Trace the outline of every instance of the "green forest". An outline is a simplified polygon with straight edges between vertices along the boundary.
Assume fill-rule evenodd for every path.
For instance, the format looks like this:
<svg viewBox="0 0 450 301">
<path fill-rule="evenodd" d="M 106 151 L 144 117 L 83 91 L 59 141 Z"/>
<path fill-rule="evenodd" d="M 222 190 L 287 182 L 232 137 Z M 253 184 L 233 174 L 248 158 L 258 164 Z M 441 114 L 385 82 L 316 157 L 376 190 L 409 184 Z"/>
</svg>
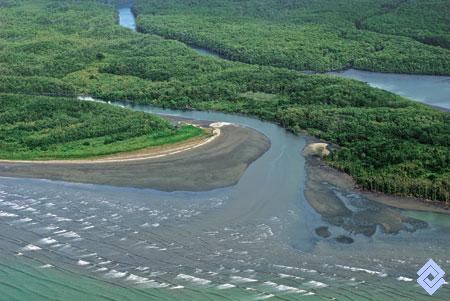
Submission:
<svg viewBox="0 0 450 301">
<path fill-rule="evenodd" d="M 102 53 L 95 51 L 96 44 L 90 41 L 93 37 L 79 38 L 78 33 L 84 31 L 86 25 L 74 20 L 78 19 L 77 13 L 84 11 L 94 17 L 96 12 L 89 12 L 88 2 L 72 6 L 68 0 L 66 4 L 59 1 L 9 1 L 0 1 L 0 82 L 0 159 L 40 160 L 90 158 L 181 141 L 206 134 L 201 130 L 191 126 L 176 127 L 164 119 L 151 115 L 112 107 L 106 104 L 78 101 L 76 98 L 79 94 L 75 86 L 63 78 L 68 74 L 102 60 Z M 104 19 L 114 18 L 114 12 L 108 7 Z M 104 6 L 98 6 L 97 11 L 101 11 Z"/>
<path fill-rule="evenodd" d="M 136 1 L 140 34 L 117 25 L 117 14 L 114 7 L 100 1 L 90 0 L 33 0 L 0 0 L 0 40 L 1 146 L 0 157 L 5 158 L 46 158 L 60 153 L 77 157 L 86 156 L 89 142 L 104 150 L 105 143 L 125 146 L 127 139 L 142 137 L 184 137 L 199 134 L 188 128 L 176 131 L 162 119 L 92 103 L 83 105 L 72 96 L 89 95 L 106 100 L 122 100 L 171 108 L 212 110 L 249 115 L 277 123 L 295 133 L 308 133 L 338 146 L 326 160 L 331 165 L 352 175 L 361 187 L 396 194 L 450 202 L 450 114 L 371 87 L 361 82 L 327 75 L 308 75 L 297 70 L 328 70 L 351 66 L 362 69 L 417 73 L 449 74 L 449 50 L 426 44 L 405 35 L 401 37 L 356 29 L 353 19 L 366 20 L 366 11 L 378 11 L 381 1 L 343 1 L 217 1 L 206 7 L 206 0 L 189 1 Z M 236 60 L 232 61 L 200 55 L 182 43 L 149 34 L 156 31 L 152 26 L 168 31 L 164 35 L 209 48 Z M 230 44 L 226 41 L 217 48 L 201 43 L 200 38 L 215 44 L 220 36 L 228 37 Z M 41 117 L 31 117 L 39 103 L 47 104 L 40 109 Z M 187 28 L 174 26 L 171 21 L 178 15 L 186 14 L 177 20 Z M 207 22 L 202 13 L 213 19 L 206 29 L 197 22 Z M 315 9 L 305 9 L 305 3 L 310 3 Z M 217 18 L 223 18 L 223 24 L 217 26 Z M 181 33 L 193 41 L 179 37 Z M 284 39 L 285 45 L 275 39 Z"/>
<path fill-rule="evenodd" d="M 168 121 L 152 115 L 128 110 L 103 104 L 72 99 L 40 96 L 30 96 L 6 94 L 0 94 L 0 159 L 23 160 L 74 159 L 103 156 L 120 152 L 131 151 L 153 146 L 177 142 L 204 134 L 203 130 L 192 126 L 185 126 L 176 130 Z"/>
<path fill-rule="evenodd" d="M 304 0 L 197 0 L 193 1 L 173 0 L 136 0 L 135 11 L 138 15 L 138 25 L 140 31 L 164 36 L 209 49 L 228 59 L 249 63 L 320 72 L 353 68 L 371 71 L 450 75 L 450 49 L 442 47 L 448 46 L 450 31 L 449 13 L 450 9 L 450 0 L 436 1 L 418 0 L 414 1 L 394 0 L 322 0 L 318 1 Z"/>
<path fill-rule="evenodd" d="M 410 37 L 420 42 L 427 44 L 444 48 L 450 50 L 450 1 L 446 0 L 435 1 L 413 0 L 408 1 L 401 1 L 401 5 L 399 5 L 394 9 L 385 11 L 382 13 L 375 14 L 361 20 L 360 28 L 386 34 L 399 35 Z"/>
</svg>

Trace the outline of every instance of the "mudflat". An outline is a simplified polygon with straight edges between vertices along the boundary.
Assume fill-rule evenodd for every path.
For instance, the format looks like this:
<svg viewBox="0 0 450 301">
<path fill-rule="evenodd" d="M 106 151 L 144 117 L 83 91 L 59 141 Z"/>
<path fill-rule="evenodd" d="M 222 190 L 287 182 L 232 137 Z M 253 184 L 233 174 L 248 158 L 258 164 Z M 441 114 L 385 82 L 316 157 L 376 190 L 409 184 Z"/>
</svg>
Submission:
<svg viewBox="0 0 450 301">
<path fill-rule="evenodd" d="M 306 169 L 308 176 L 305 189 L 305 196 L 310 204 L 322 217 L 324 221 L 334 226 L 339 227 L 353 235 L 361 234 L 367 237 L 373 236 L 378 230 L 388 234 L 395 234 L 401 231 L 413 232 L 428 227 L 427 223 L 404 215 L 398 210 L 377 202 L 365 195 L 359 195 L 352 181 L 351 177 L 326 165 L 318 156 L 309 156 L 306 162 Z M 320 227 L 315 230 L 318 236 L 326 238 L 333 234 L 328 232 L 328 228 Z M 333 238 L 338 242 L 347 244 L 354 242 L 351 237 L 341 235 Z"/>
<path fill-rule="evenodd" d="M 312 204 L 316 209 L 320 209 L 321 213 L 327 215 L 329 214 L 334 215 L 338 213 L 342 214 L 347 212 L 341 201 L 335 202 L 329 200 L 337 198 L 330 189 L 319 189 L 319 187 L 323 188 L 323 183 L 327 183 L 333 186 L 359 194 L 363 197 L 373 202 L 379 203 L 387 206 L 406 210 L 423 211 L 447 214 L 450 214 L 449 205 L 443 202 L 426 200 L 420 198 L 399 196 L 378 192 L 361 189 L 356 183 L 351 176 L 327 165 L 321 158 L 321 154 L 316 151 L 315 147 L 319 146 L 327 148 L 325 143 L 317 143 L 315 138 L 308 137 L 310 141 L 314 142 L 306 146 L 303 152 L 306 158 L 306 168 L 308 175 L 306 194 L 311 196 L 311 200 L 317 200 L 317 197 L 312 197 L 311 194 L 320 192 L 322 194 L 321 198 L 326 199 L 326 193 L 330 199 L 326 202 L 319 202 Z"/>
<path fill-rule="evenodd" d="M 220 128 L 221 133 L 214 140 L 197 147 L 158 157 L 153 157 L 146 159 L 105 162 L 75 162 L 71 163 L 63 162 L 41 162 L 37 163 L 27 162 L 0 162 L 0 176 L 11 177 L 37 178 L 75 182 L 142 188 L 151 188 L 166 191 L 184 190 L 189 191 L 204 191 L 233 185 L 238 181 L 250 163 L 266 152 L 270 146 L 270 141 L 262 134 L 252 129 L 234 125 L 225 125 Z"/>
</svg>

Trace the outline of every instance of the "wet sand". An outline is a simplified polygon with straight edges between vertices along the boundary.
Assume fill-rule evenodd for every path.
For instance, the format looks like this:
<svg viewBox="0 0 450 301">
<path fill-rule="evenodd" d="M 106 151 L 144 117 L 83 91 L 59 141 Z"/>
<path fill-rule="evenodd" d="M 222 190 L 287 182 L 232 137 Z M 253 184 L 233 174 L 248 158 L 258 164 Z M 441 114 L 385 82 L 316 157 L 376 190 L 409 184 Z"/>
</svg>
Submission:
<svg viewBox="0 0 450 301">
<path fill-rule="evenodd" d="M 450 214 L 448 204 L 430 201 L 418 198 L 396 196 L 378 192 L 373 192 L 361 189 L 358 186 L 351 176 L 327 165 L 322 159 L 313 154 L 306 157 L 306 167 L 308 175 L 307 181 L 307 185 L 305 193 L 312 206 L 323 215 L 328 216 L 344 216 L 349 213 L 344 204 L 338 200 L 336 202 L 336 197 L 330 190 L 320 186 L 326 183 L 358 194 L 371 201 L 391 207 L 407 210 L 422 211 Z M 311 138 L 309 143 L 315 143 L 317 139 Z M 327 202 L 323 202 L 326 198 Z"/>
<path fill-rule="evenodd" d="M 305 194 L 306 198 L 310 204 L 322 217 L 326 223 L 321 227 L 317 228 L 316 232 L 318 236 L 326 238 L 331 235 L 324 228 L 327 223 L 340 228 L 346 231 L 347 235 L 334 237 L 335 240 L 342 243 L 352 243 L 354 236 L 360 234 L 367 237 L 371 237 L 377 233 L 378 229 L 387 234 L 397 234 L 402 231 L 412 232 L 429 227 L 426 223 L 420 220 L 403 215 L 401 211 L 386 205 L 379 202 L 373 202 L 372 199 L 360 194 L 355 187 L 351 177 L 328 166 L 318 156 L 309 156 L 306 161 L 306 170 L 308 175 L 305 190 Z"/>
<path fill-rule="evenodd" d="M 142 188 L 151 188 L 166 191 L 176 191 L 180 190 L 193 191 L 204 191 L 232 185 L 238 181 L 250 163 L 251 163 L 267 151 L 270 145 L 269 141 L 263 134 L 248 128 L 231 125 L 226 125 L 221 128 L 221 134 L 211 141 L 203 145 L 167 155 L 144 158 L 137 160 L 120 160 L 116 162 L 90 162 L 86 163 L 76 162 L 47 163 L 43 162 L 37 163 L 0 163 L 0 176 L 11 177 L 38 178 L 73 182 Z"/>
<path fill-rule="evenodd" d="M 92 283 L 106 283 L 122 288 L 122 293 L 105 294 L 107 300 L 140 299 L 131 294 L 137 292 L 142 300 L 235 300 L 265 298 L 292 300 L 305 299 L 304 295 L 316 294 L 307 298 L 330 300 L 335 296 L 347 295 L 358 287 L 357 295 L 368 300 L 426 300 L 421 288 L 399 280 L 405 277 L 413 281 L 418 267 L 428 258 L 445 258 L 444 250 L 449 249 L 448 228 L 430 227 L 413 233 L 413 226 L 395 235 L 387 235 L 379 231 L 370 238 L 347 231 L 328 223 L 312 209 L 304 198 L 305 161 L 298 151 L 305 147 L 305 137 L 288 133 L 276 125 L 245 117 L 208 112 L 191 112 L 169 111 L 141 106 L 135 108 L 146 112 L 178 114 L 197 120 L 222 120 L 255 128 L 271 139 L 271 147 L 263 156 L 250 165 L 236 185 L 228 188 L 199 193 L 176 192 L 168 193 L 145 189 L 135 189 L 23 179 L 0 179 L 0 215 L 2 219 L 2 249 L 7 265 L 1 271 L 12 285 L 11 294 L 21 300 L 33 299 L 28 292 L 63 299 L 67 293 L 76 290 L 73 299 L 82 300 L 85 295 L 97 295 L 105 291 L 93 286 L 87 288 L 80 282 L 83 276 L 90 277 Z M 377 222 L 387 225 L 380 217 L 386 207 L 359 197 L 344 190 L 334 189 L 333 194 L 341 197 L 351 215 L 342 219 L 344 227 L 363 224 L 365 217 L 377 214 Z M 58 268 L 70 272 L 71 278 L 50 273 Z M 32 279 L 44 279 L 30 290 Z M 15 264 L 15 259 L 20 262 L 20 269 L 7 269 Z M 445 270 L 450 264 L 442 260 L 438 262 Z M 355 206 L 364 201 L 356 210 L 348 201 L 349 197 Z M 49 289 L 44 284 L 49 282 L 56 283 Z M 388 215 L 389 221 L 396 220 L 396 215 Z"/>
</svg>

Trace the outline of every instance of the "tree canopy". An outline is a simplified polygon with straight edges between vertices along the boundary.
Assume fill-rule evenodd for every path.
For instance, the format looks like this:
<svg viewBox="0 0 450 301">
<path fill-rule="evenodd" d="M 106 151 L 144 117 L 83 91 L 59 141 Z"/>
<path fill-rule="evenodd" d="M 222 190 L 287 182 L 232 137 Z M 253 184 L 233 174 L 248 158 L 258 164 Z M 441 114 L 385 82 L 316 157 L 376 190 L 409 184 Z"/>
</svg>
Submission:
<svg viewBox="0 0 450 301">
<path fill-rule="evenodd" d="M 329 164 L 347 172 L 364 188 L 449 202 L 450 168 L 450 114 L 429 107 L 356 81 L 327 75 L 308 75 L 296 70 L 341 68 L 353 59 L 352 66 L 374 70 L 435 73 L 448 73 L 448 50 L 424 44 L 410 37 L 397 37 L 356 29 L 354 19 L 359 20 L 389 1 L 276 1 L 272 0 L 224 1 L 196 1 L 161 0 L 137 1 L 138 23 L 142 32 L 154 32 L 178 38 L 182 34 L 200 45 L 221 51 L 228 56 L 243 56 L 237 62 L 199 55 L 185 44 L 153 35 L 133 32 L 118 25 L 115 8 L 94 0 L 23 0 L 0 2 L 8 4 L 0 6 L 0 90 L 2 103 L 0 128 L 3 158 L 16 158 L 21 152 L 37 159 L 47 151 L 84 150 L 85 141 L 100 146 L 106 143 L 122 143 L 146 133 L 143 137 L 180 134 L 160 119 L 92 104 L 86 105 L 60 96 L 90 95 L 107 100 L 123 100 L 172 108 L 212 110 L 249 115 L 277 123 L 294 133 L 305 132 L 338 145 L 326 159 Z M 201 38 L 221 46 L 216 49 L 198 42 Z M 35 97 L 22 94 L 59 95 L 52 97 Z M 22 119 L 36 112 L 36 119 Z M 304 67 L 305 57 L 310 65 Z"/>
</svg>

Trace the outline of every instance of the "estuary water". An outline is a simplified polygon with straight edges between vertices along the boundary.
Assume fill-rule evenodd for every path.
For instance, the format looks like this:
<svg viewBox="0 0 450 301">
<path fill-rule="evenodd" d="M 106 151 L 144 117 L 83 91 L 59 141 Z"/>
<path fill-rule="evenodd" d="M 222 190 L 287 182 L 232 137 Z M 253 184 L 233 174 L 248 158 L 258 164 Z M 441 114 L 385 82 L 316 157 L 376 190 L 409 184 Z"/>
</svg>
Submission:
<svg viewBox="0 0 450 301">
<path fill-rule="evenodd" d="M 373 236 L 354 235 L 344 228 L 330 224 L 310 207 L 304 196 L 305 179 L 305 160 L 300 151 L 305 145 L 304 138 L 292 135 L 276 125 L 246 117 L 198 111 L 184 112 L 123 103 L 116 104 L 140 111 L 204 120 L 220 120 L 254 128 L 266 135 L 271 140 L 271 149 L 250 166 L 235 186 L 206 192 L 164 192 L 148 189 L 138 189 L 26 179 L 0 178 L 0 273 L 4 276 L 0 282 L 0 291 L 11 300 L 317 300 L 428 300 L 427 293 L 415 283 L 416 271 L 431 257 L 445 270 L 450 271 L 449 249 L 450 217 L 437 214 L 392 210 L 395 219 L 402 216 L 427 221 L 426 227 L 415 228 L 406 222 L 403 230 L 394 235 L 385 233 L 380 225 Z M 354 214 L 345 218 L 348 224 L 361 223 L 359 212 L 367 211 L 374 216 L 386 208 L 352 192 L 328 185 L 327 189 L 340 198 Z M 330 238 L 321 238 L 313 231 L 319 226 L 328 226 L 331 233 Z M 450 289 L 447 284 L 434 296 L 434 300 L 448 300 Z M 337 243 L 338 235 L 349 235 L 355 241 L 351 244 Z"/>
<path fill-rule="evenodd" d="M 349 230 L 329 223 L 312 209 L 303 194 L 306 180 L 305 159 L 301 154 L 306 139 L 291 134 L 273 124 L 241 116 L 195 111 L 185 112 L 124 103 L 113 103 L 135 110 L 202 120 L 223 121 L 253 128 L 266 135 L 271 140 L 271 147 L 263 156 L 250 165 L 238 183 L 231 187 L 204 192 L 164 192 L 148 189 L 137 189 L 85 184 L 77 184 L 35 179 L 0 178 L 0 299 L 13 300 L 265 300 L 430 300 L 429 296 L 416 282 L 416 272 L 429 258 L 433 258 L 447 273 L 445 280 L 450 283 L 450 216 L 390 209 L 367 200 L 362 196 L 325 183 L 323 187 L 341 200 L 352 214 L 345 217 L 345 225 L 368 223 L 360 216 L 374 216 L 381 212 L 390 212 L 385 221 L 379 221 L 374 235 L 352 234 Z M 405 226 L 395 234 L 387 234 L 381 226 L 392 220 L 400 220 Z M 433 296 L 433 300 L 448 300 L 450 295 L 448 282 Z M 320 237 L 314 232 L 318 226 L 327 226 L 330 232 L 328 239 Z M 355 242 L 349 244 L 340 243 L 335 239 L 341 235 L 350 236 Z"/>
</svg>

